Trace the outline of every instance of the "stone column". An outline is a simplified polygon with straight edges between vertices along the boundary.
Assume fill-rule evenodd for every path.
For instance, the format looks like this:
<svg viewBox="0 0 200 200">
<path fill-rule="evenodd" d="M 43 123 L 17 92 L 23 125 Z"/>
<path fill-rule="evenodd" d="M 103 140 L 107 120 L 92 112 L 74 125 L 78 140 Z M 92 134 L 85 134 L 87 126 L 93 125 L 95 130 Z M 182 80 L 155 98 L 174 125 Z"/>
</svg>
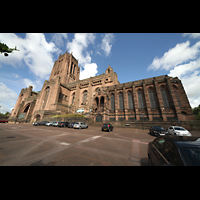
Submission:
<svg viewBox="0 0 200 200">
<path fill-rule="evenodd" d="M 135 85 L 132 85 L 133 98 L 134 102 L 135 114 L 135 116 L 138 122 L 140 120 L 139 111 L 138 99 L 137 96 L 136 92 Z"/>
<path fill-rule="evenodd" d="M 144 96 L 146 105 L 147 107 L 147 114 L 149 118 L 150 121 L 153 121 L 153 116 L 152 115 L 150 102 L 149 95 L 147 90 L 146 85 L 147 84 L 143 83 Z"/>
<path fill-rule="evenodd" d="M 115 98 L 115 109 L 116 121 L 118 121 L 118 108 L 119 110 L 118 105 L 118 99 L 117 95 L 117 91 L 116 87 L 114 92 Z"/>
<path fill-rule="evenodd" d="M 158 85 L 158 84 L 157 80 L 154 80 L 155 89 L 157 94 L 159 106 L 160 112 L 163 119 L 163 121 L 167 121 L 167 117 L 163 108 L 164 108 L 164 105 L 160 89 Z"/>
<path fill-rule="evenodd" d="M 128 120 L 128 114 L 127 116 L 128 111 L 127 104 L 127 94 L 125 89 L 125 85 L 123 85 L 123 96 L 124 110 L 125 120 Z"/>
</svg>

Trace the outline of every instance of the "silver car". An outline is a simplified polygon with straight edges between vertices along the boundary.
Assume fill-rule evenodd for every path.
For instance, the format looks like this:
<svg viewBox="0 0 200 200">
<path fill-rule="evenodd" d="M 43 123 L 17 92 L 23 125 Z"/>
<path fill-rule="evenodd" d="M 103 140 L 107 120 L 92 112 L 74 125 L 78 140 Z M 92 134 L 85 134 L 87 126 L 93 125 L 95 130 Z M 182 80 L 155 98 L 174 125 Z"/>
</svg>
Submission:
<svg viewBox="0 0 200 200">
<path fill-rule="evenodd" d="M 76 122 L 73 127 L 74 128 L 78 128 L 79 129 L 84 128 L 88 128 L 88 125 L 83 122 Z"/>
<path fill-rule="evenodd" d="M 169 128 L 168 126 L 168 131 L 171 135 L 184 136 L 192 136 L 192 135 L 189 131 L 182 127 L 178 126 L 170 126 Z"/>
</svg>

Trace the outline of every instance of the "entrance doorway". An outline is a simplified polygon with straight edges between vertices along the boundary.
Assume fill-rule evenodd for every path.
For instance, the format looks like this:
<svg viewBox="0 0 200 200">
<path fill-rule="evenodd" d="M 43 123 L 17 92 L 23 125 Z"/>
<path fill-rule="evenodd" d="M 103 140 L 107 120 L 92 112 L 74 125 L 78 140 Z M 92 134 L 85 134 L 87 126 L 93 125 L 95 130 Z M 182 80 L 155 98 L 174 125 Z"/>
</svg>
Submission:
<svg viewBox="0 0 200 200">
<path fill-rule="evenodd" d="M 102 122 L 102 116 L 101 115 L 97 115 L 96 118 L 96 122 Z"/>
<path fill-rule="evenodd" d="M 33 121 L 38 122 L 39 122 L 41 117 L 39 114 L 35 116 L 35 120 Z"/>
<path fill-rule="evenodd" d="M 30 104 L 26 105 L 26 106 L 22 114 L 21 112 L 18 119 L 25 119 L 27 116 L 26 115 L 30 107 Z"/>
</svg>

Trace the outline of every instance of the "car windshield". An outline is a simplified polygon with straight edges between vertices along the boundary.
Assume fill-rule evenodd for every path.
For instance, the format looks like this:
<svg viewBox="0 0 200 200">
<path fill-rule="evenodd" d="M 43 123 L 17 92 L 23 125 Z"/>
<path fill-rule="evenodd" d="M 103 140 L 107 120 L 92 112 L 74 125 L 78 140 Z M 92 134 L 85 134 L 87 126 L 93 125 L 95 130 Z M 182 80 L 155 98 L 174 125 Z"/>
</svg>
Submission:
<svg viewBox="0 0 200 200">
<path fill-rule="evenodd" d="M 175 130 L 185 131 L 187 130 L 181 127 L 174 127 Z"/>
<path fill-rule="evenodd" d="M 162 127 L 159 127 L 155 126 L 152 128 L 159 130 L 166 130 Z"/>
<path fill-rule="evenodd" d="M 80 123 L 76 123 L 74 124 L 78 124 Z"/>
<path fill-rule="evenodd" d="M 191 166 L 200 166 L 200 148 L 182 147 L 184 148 L 182 148 L 187 161 L 189 162 L 187 163 Z"/>
</svg>

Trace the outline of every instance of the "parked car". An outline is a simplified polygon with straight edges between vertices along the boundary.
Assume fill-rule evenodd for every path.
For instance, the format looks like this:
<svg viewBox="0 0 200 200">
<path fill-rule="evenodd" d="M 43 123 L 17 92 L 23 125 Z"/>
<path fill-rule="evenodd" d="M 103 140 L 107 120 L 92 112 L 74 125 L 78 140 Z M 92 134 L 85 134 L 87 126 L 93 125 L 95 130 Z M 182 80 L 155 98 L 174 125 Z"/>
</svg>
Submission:
<svg viewBox="0 0 200 200">
<path fill-rule="evenodd" d="M 36 122 L 32 124 L 36 126 L 41 125 L 46 125 L 44 124 L 48 123 L 48 121 L 39 121 L 41 122 Z"/>
<path fill-rule="evenodd" d="M 73 127 L 74 128 L 80 128 L 78 129 L 84 128 L 88 128 L 88 125 L 83 122 L 76 122 Z"/>
<path fill-rule="evenodd" d="M 73 128 L 73 127 L 75 123 L 76 122 L 69 122 L 68 127 L 69 128 Z"/>
<path fill-rule="evenodd" d="M 46 126 L 52 126 L 52 123 L 54 122 L 49 122 L 44 125 Z"/>
<path fill-rule="evenodd" d="M 192 136 L 192 135 L 189 131 L 182 127 L 178 126 L 170 126 L 169 128 L 168 126 L 168 131 L 171 135 L 184 136 Z"/>
<path fill-rule="evenodd" d="M 59 122 L 58 125 L 58 127 L 68 127 L 68 123 L 70 122 Z"/>
<path fill-rule="evenodd" d="M 8 123 L 8 120 L 4 120 L 0 119 L 0 123 Z"/>
<path fill-rule="evenodd" d="M 102 124 L 102 131 L 109 131 L 107 132 L 113 131 L 113 127 L 110 123 L 108 124 Z"/>
<path fill-rule="evenodd" d="M 59 122 L 57 121 L 53 122 L 52 125 L 53 127 L 57 127 Z"/>
<path fill-rule="evenodd" d="M 167 132 L 166 129 L 160 126 L 151 126 L 149 130 L 149 132 L 151 135 L 158 136 L 162 135 L 169 134 L 168 130 Z"/>
<path fill-rule="evenodd" d="M 150 165 L 161 166 L 200 166 L 200 137 L 186 136 L 181 137 L 172 135 L 167 135 L 165 136 L 161 136 L 157 138 L 152 142 L 151 141 L 148 145 L 148 155 L 149 163 Z"/>
</svg>

